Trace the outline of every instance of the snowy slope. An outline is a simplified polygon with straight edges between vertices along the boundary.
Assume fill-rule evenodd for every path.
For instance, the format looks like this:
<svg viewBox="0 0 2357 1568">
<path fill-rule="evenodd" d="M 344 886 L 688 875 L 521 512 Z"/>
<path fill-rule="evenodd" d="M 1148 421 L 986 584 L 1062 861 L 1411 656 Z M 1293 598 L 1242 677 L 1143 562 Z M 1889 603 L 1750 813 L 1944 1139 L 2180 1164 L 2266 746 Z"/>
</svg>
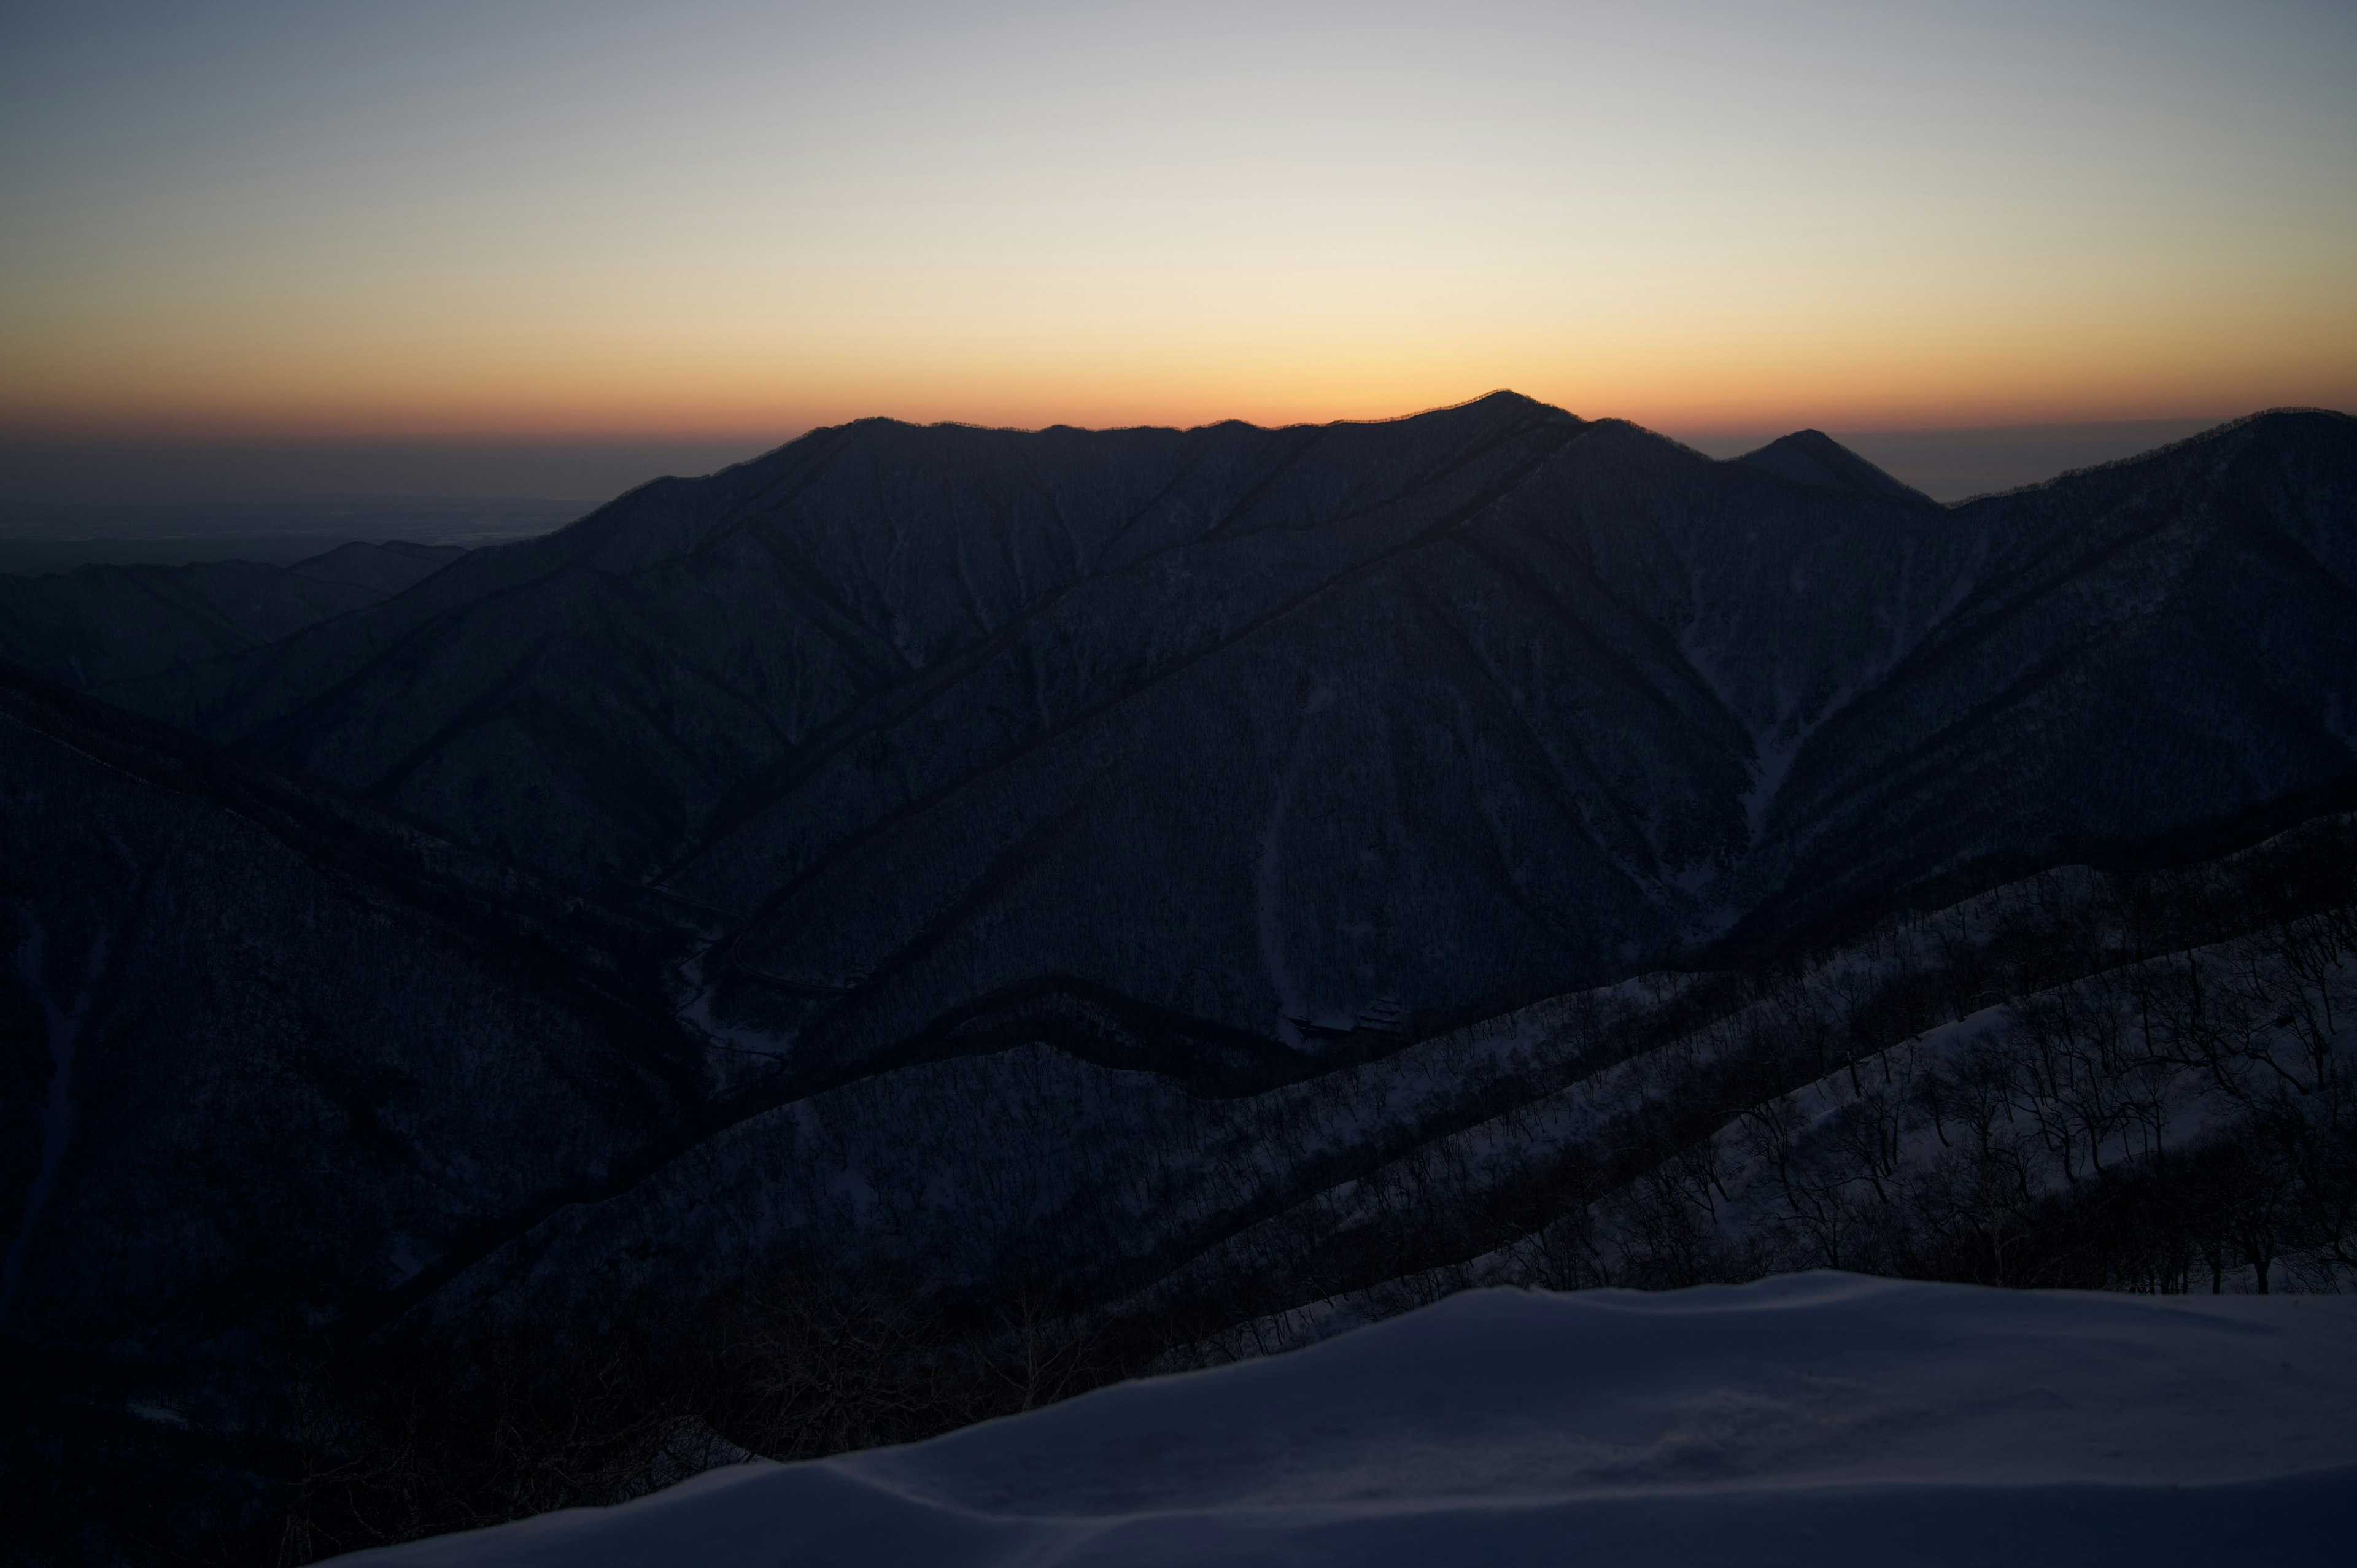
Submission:
<svg viewBox="0 0 2357 1568">
<path fill-rule="evenodd" d="M 769 1568 L 772 1564 L 1799 1563 L 1949 1563 L 2346 1562 L 2348 1509 L 2357 1495 L 2357 1305 L 2339 1297 L 2154 1297 L 1998 1291 L 1821 1273 L 1666 1294 L 1474 1292 L 1292 1354 L 1120 1386 L 921 1444 L 800 1465 L 735 1466 L 618 1509 L 580 1510 L 339 1560 L 419 1568 Z"/>
</svg>

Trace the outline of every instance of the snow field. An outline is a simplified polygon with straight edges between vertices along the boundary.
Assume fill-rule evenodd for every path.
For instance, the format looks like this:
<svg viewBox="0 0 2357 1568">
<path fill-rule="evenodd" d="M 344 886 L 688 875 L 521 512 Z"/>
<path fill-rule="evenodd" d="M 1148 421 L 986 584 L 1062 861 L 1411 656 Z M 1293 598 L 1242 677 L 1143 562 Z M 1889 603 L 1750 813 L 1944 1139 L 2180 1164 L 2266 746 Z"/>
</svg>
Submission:
<svg viewBox="0 0 2357 1568">
<path fill-rule="evenodd" d="M 2002 1291 L 1819 1273 L 1669 1293 L 1476 1291 L 1286 1355 L 1129 1383 L 919 1444 L 802 1464 L 733 1466 L 619 1509 L 573 1511 L 341 1559 L 387 1568 L 736 1568 L 906 1563 L 961 1568 L 1021 1564 L 1836 1563 L 2343 1563 L 2357 1485 L 2357 1302 L 2344 1297 L 2163 1297 Z"/>
</svg>

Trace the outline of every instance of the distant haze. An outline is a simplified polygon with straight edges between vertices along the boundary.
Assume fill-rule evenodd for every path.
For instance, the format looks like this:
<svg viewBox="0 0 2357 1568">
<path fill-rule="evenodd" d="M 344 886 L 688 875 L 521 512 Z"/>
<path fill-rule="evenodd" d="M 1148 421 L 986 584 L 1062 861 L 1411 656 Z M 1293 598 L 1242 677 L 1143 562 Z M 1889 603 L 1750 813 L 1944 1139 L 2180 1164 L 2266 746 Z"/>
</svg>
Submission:
<svg viewBox="0 0 2357 1568">
<path fill-rule="evenodd" d="M 27 532 L 40 520 L 188 512 L 317 513 L 342 505 L 371 510 L 410 505 L 425 511 L 516 502 L 594 505 L 662 475 L 698 476 L 758 456 L 802 434 L 790 429 L 768 437 L 691 437 L 550 441 L 0 438 L 0 534 Z M 1943 499 L 2037 481 L 2075 467 L 2130 456 L 2223 422 L 2220 417 L 1942 429 L 1853 431 L 1828 425 L 1829 433 L 1902 479 Z M 1741 455 L 1794 428 L 1763 426 L 1733 430 L 1670 428 L 1663 431 L 1717 457 Z M 1587 417 L 1611 416 L 1615 410 L 1574 409 Z"/>
<path fill-rule="evenodd" d="M 1406 4 L 878 0 L 874 4 L 476 0 L 323 5 L 305 0 L 91 0 L 6 10 L 0 37 L 0 429 L 95 435 L 740 438 L 746 445 L 871 413 L 1006 425 L 1322 422 L 1454 403 L 1498 386 L 1662 428 L 1941 428 L 2357 403 L 2357 5 L 2319 0 L 1850 0 Z"/>
<path fill-rule="evenodd" d="M 651 438 L 534 442 L 473 440 L 0 439 L 0 508 L 13 511 L 83 505 L 113 507 L 309 502 L 330 499 L 397 498 L 407 499 L 495 499 L 601 502 L 662 474 L 696 476 L 751 457 L 802 433 L 790 429 L 772 438 Z"/>
<path fill-rule="evenodd" d="M 48 570 L 86 562 L 171 562 L 240 557 L 287 563 L 316 552 L 324 541 L 402 539 L 470 545 L 544 532 L 646 481 L 663 475 L 699 476 L 759 455 L 800 433 L 783 432 L 770 439 L 619 439 L 574 442 L 18 439 L 0 442 L 0 571 Z M 1828 431 L 1897 478 L 1943 501 L 2007 489 L 2149 450 L 2222 422 L 2216 418 L 1917 430 Z M 1736 456 L 1788 432 L 1761 429 L 1665 431 L 1716 457 Z"/>
<path fill-rule="evenodd" d="M 396 539 L 470 546 L 546 532 L 635 487 L 663 475 L 699 476 L 759 454 L 776 441 L 670 439 L 544 442 L 47 439 L 0 440 L 0 572 L 53 571 L 85 563 L 162 563 L 238 558 L 288 564 L 345 541 Z"/>
</svg>

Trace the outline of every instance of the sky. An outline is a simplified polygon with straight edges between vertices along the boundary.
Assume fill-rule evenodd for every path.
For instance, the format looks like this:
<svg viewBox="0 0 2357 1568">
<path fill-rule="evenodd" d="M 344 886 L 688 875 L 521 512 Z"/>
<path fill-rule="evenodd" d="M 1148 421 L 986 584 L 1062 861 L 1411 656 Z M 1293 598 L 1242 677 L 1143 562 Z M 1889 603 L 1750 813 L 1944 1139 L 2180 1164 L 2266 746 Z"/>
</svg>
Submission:
<svg viewBox="0 0 2357 1568">
<path fill-rule="evenodd" d="M 996 4 L 550 0 L 0 0 L 0 437 L 770 442 L 868 413 L 1021 426 L 1385 417 L 1511 387 L 1567 408 L 1687 433 L 2190 420 L 2287 404 L 2357 405 L 2357 5 L 1980 0 L 1974 4 Z"/>
</svg>

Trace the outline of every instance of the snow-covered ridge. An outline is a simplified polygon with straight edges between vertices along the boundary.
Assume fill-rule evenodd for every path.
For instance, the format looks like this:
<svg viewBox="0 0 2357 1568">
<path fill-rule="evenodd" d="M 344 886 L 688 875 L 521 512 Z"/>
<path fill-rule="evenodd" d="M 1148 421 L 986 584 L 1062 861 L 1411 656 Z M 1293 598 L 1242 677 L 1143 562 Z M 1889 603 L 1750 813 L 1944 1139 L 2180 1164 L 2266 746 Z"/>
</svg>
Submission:
<svg viewBox="0 0 2357 1568">
<path fill-rule="evenodd" d="M 741 1464 L 619 1509 L 576 1510 L 340 1560 L 414 1568 L 752 1568 L 756 1564 L 1005 1564 L 1847 1562 L 2185 1563 L 2227 1562 L 2260 1541 L 2273 1563 L 2343 1562 L 2345 1512 L 2357 1481 L 2357 1301 L 2341 1297 L 2155 1297 L 2004 1291 L 1819 1273 L 1671 1293 L 1480 1291 L 1284 1356 L 1122 1385 L 921 1444 L 796 1465 Z"/>
</svg>

